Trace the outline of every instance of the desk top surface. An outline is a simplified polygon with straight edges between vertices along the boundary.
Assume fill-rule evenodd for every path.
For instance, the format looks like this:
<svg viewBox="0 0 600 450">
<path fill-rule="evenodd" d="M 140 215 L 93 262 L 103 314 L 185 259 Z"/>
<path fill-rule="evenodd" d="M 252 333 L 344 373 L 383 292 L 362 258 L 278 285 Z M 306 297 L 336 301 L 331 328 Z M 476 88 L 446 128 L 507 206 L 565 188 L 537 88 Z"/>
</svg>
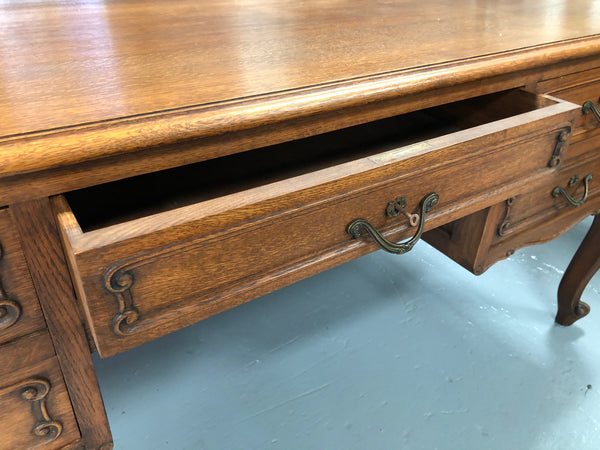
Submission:
<svg viewBox="0 0 600 450">
<path fill-rule="evenodd" d="M 0 173 L 15 173 L 15 152 L 23 156 L 20 140 L 88 126 L 136 120 L 179 111 L 189 118 L 205 107 L 245 104 L 246 110 L 235 110 L 246 117 L 257 110 L 257 99 L 279 94 L 289 110 L 295 104 L 293 94 L 312 88 L 313 103 L 331 100 L 332 96 L 357 97 L 378 89 L 377 83 L 387 83 L 384 89 L 423 82 L 427 76 L 454 77 L 452 64 L 462 63 L 484 64 L 486 55 L 514 54 L 517 62 L 520 55 L 543 57 L 546 51 L 579 42 L 600 49 L 599 39 L 587 37 L 600 33 L 600 3 L 592 0 L 436 0 L 426 1 L 404 0 L 224 0 L 206 1 L 182 0 L 175 2 L 152 0 L 86 1 L 9 1 L 0 2 L 0 154 L 8 163 L 0 163 Z M 436 67 L 449 67 L 445 72 L 416 77 Z M 202 126 L 197 116 L 195 124 L 180 122 L 180 128 Z"/>
</svg>

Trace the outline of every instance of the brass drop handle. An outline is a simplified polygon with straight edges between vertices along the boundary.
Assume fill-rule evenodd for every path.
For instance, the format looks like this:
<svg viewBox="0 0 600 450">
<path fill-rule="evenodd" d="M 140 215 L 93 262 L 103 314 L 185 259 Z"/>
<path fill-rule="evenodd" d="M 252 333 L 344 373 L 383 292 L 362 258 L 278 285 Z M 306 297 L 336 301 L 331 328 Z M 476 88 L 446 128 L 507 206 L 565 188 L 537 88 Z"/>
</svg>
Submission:
<svg viewBox="0 0 600 450">
<path fill-rule="evenodd" d="M 421 200 L 420 205 L 420 210 L 418 228 L 416 234 L 408 241 L 400 243 L 394 243 L 389 241 L 378 232 L 366 219 L 358 218 L 350 222 L 347 227 L 347 232 L 355 239 L 359 238 L 365 230 L 381 248 L 388 252 L 396 254 L 403 254 L 411 250 L 421 237 L 424 230 L 426 215 L 434 205 L 438 203 L 439 197 L 438 193 L 430 193 Z"/>
<path fill-rule="evenodd" d="M 578 207 L 584 204 L 587 199 L 589 191 L 589 183 L 593 177 L 592 172 L 584 177 L 583 181 L 584 185 L 584 193 L 583 197 L 579 200 L 575 200 L 572 196 L 561 187 L 557 186 L 553 189 L 552 194 L 553 197 L 557 197 L 558 195 L 562 195 L 569 204 L 574 207 Z M 575 175 L 569 180 L 568 186 L 571 187 L 575 185 L 579 180 L 579 176 Z"/>
<path fill-rule="evenodd" d="M 582 113 L 586 115 L 591 111 L 595 117 L 597 121 L 599 121 L 600 123 L 600 110 L 597 105 L 593 102 L 588 100 L 589 101 L 584 102 L 583 106 L 582 107 Z"/>
</svg>

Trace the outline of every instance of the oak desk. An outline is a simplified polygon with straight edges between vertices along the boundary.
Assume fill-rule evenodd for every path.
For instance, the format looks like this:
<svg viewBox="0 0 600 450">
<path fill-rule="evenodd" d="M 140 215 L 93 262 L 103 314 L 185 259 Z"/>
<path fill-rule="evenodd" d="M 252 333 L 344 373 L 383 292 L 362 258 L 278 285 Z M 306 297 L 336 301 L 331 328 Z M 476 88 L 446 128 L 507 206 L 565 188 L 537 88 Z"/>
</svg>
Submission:
<svg viewBox="0 0 600 450">
<path fill-rule="evenodd" d="M 41 444 L 46 448 L 111 448 L 112 441 L 90 354 L 96 350 L 105 358 L 381 247 L 396 253 L 408 252 L 421 236 L 476 275 L 522 246 L 551 239 L 600 209 L 600 113 L 596 106 L 600 92 L 600 6 L 592 0 L 475 2 L 435 1 L 257 1 L 172 2 L 128 0 L 111 2 L 4 2 L 0 10 L 0 244 L 0 416 L 2 448 L 23 448 Z M 600 218 L 596 220 L 560 284 L 558 322 L 568 325 L 590 311 L 578 298 L 599 264 Z"/>
</svg>

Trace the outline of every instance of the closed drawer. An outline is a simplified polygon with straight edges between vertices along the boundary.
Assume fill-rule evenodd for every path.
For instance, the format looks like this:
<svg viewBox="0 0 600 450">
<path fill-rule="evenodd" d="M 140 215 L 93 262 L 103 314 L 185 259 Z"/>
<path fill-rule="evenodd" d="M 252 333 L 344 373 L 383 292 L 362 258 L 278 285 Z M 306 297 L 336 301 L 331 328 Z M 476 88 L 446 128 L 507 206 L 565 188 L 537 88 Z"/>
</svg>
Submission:
<svg viewBox="0 0 600 450">
<path fill-rule="evenodd" d="M 494 243 L 501 241 L 512 234 L 520 232 L 524 229 L 532 227 L 541 222 L 546 221 L 552 216 L 564 213 L 569 213 L 572 208 L 579 208 L 586 211 L 589 204 L 593 203 L 593 199 L 600 193 L 600 157 L 590 159 L 584 160 L 578 164 L 566 167 L 558 172 L 542 188 L 516 196 L 506 201 L 504 205 L 504 216 L 498 226 L 497 232 L 493 239 Z M 587 198 L 583 204 L 575 204 L 569 203 L 568 197 L 576 202 L 580 202 Z M 554 191 L 556 187 L 562 188 L 565 194 Z"/>
<path fill-rule="evenodd" d="M 545 242 L 554 238 L 565 232 L 584 218 L 600 211 L 600 156 L 582 160 L 579 164 L 568 165 L 553 173 L 540 184 L 532 184 L 521 193 L 495 205 L 425 233 L 423 237 L 430 244 L 469 270 L 478 275 L 484 272 L 494 263 L 511 255 L 519 248 L 529 245 Z M 557 187 L 563 188 L 564 194 L 555 191 Z M 584 180 L 591 175 L 591 179 Z"/>
<path fill-rule="evenodd" d="M 45 328 L 45 324 L 37 298 L 16 231 L 13 225 L 8 209 L 0 209 L 0 344 L 31 332 Z"/>
<path fill-rule="evenodd" d="M 560 98 L 567 101 L 581 105 L 589 100 L 600 107 L 600 69 L 593 69 L 539 82 L 537 86 L 538 92 Z M 591 111 L 584 115 L 580 108 L 575 121 L 571 143 L 565 162 L 569 163 L 578 161 L 584 155 L 598 151 L 598 144 L 600 144 L 600 123 Z M 581 143 L 581 145 L 572 145 Z"/>
<path fill-rule="evenodd" d="M 106 357 L 207 317 L 315 273 L 376 249 L 370 238 L 353 239 L 346 231 L 347 224 L 357 217 L 367 219 L 390 239 L 399 239 L 415 232 L 403 215 L 393 218 L 385 216 L 388 202 L 405 196 L 407 213 L 417 212 L 419 201 L 431 192 L 439 193 L 440 201 L 427 217 L 425 228 L 435 227 L 516 194 L 526 180 L 544 178 L 556 170 L 548 166 L 559 136 L 575 117 L 577 105 L 547 99 L 522 91 L 511 91 L 420 112 L 182 168 L 79 191 L 54 200 L 75 283 L 100 354 Z"/>
<path fill-rule="evenodd" d="M 35 333 L 0 346 L 0 431 L 2 438 L 0 442 L 0 449 L 7 450 L 31 448 L 56 449 L 61 448 L 78 440 L 80 435 L 71 406 L 70 400 L 48 335 L 45 331 Z"/>
</svg>

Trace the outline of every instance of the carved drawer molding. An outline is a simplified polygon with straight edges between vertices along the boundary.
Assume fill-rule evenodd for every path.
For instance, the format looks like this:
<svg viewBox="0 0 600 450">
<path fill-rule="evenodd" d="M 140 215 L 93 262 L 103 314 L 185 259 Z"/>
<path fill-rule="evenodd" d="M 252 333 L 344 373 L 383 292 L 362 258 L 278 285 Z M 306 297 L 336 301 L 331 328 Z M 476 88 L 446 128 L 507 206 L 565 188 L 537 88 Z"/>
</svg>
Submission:
<svg viewBox="0 0 600 450">
<path fill-rule="evenodd" d="M 3 286 L 2 277 L 2 273 L 0 270 L 0 330 L 4 330 L 7 329 L 16 323 L 20 318 L 22 310 L 20 303 L 14 299 L 9 298 Z M 2 261 L 4 252 L 3 251 L 2 243 L 0 241 L 0 265 Z M 1 271 L 1 264 L 0 266 Z"/>
<path fill-rule="evenodd" d="M 35 425 L 31 430 L 31 434 L 44 439 L 44 443 L 51 442 L 58 438 L 62 432 L 63 426 L 61 422 L 52 418 L 49 413 L 46 405 L 47 397 L 52 388 L 50 382 L 44 378 L 38 377 L 32 377 L 8 387 L 0 391 L 0 396 L 18 391 L 20 396 L 24 402 L 28 402 L 31 406 L 31 413 L 35 419 Z"/>
<path fill-rule="evenodd" d="M 36 292 L 33 285 L 26 260 L 23 253 L 19 236 L 14 224 L 9 208 L 0 208 L 0 345 L 42 329 L 46 326 Z"/>
</svg>

